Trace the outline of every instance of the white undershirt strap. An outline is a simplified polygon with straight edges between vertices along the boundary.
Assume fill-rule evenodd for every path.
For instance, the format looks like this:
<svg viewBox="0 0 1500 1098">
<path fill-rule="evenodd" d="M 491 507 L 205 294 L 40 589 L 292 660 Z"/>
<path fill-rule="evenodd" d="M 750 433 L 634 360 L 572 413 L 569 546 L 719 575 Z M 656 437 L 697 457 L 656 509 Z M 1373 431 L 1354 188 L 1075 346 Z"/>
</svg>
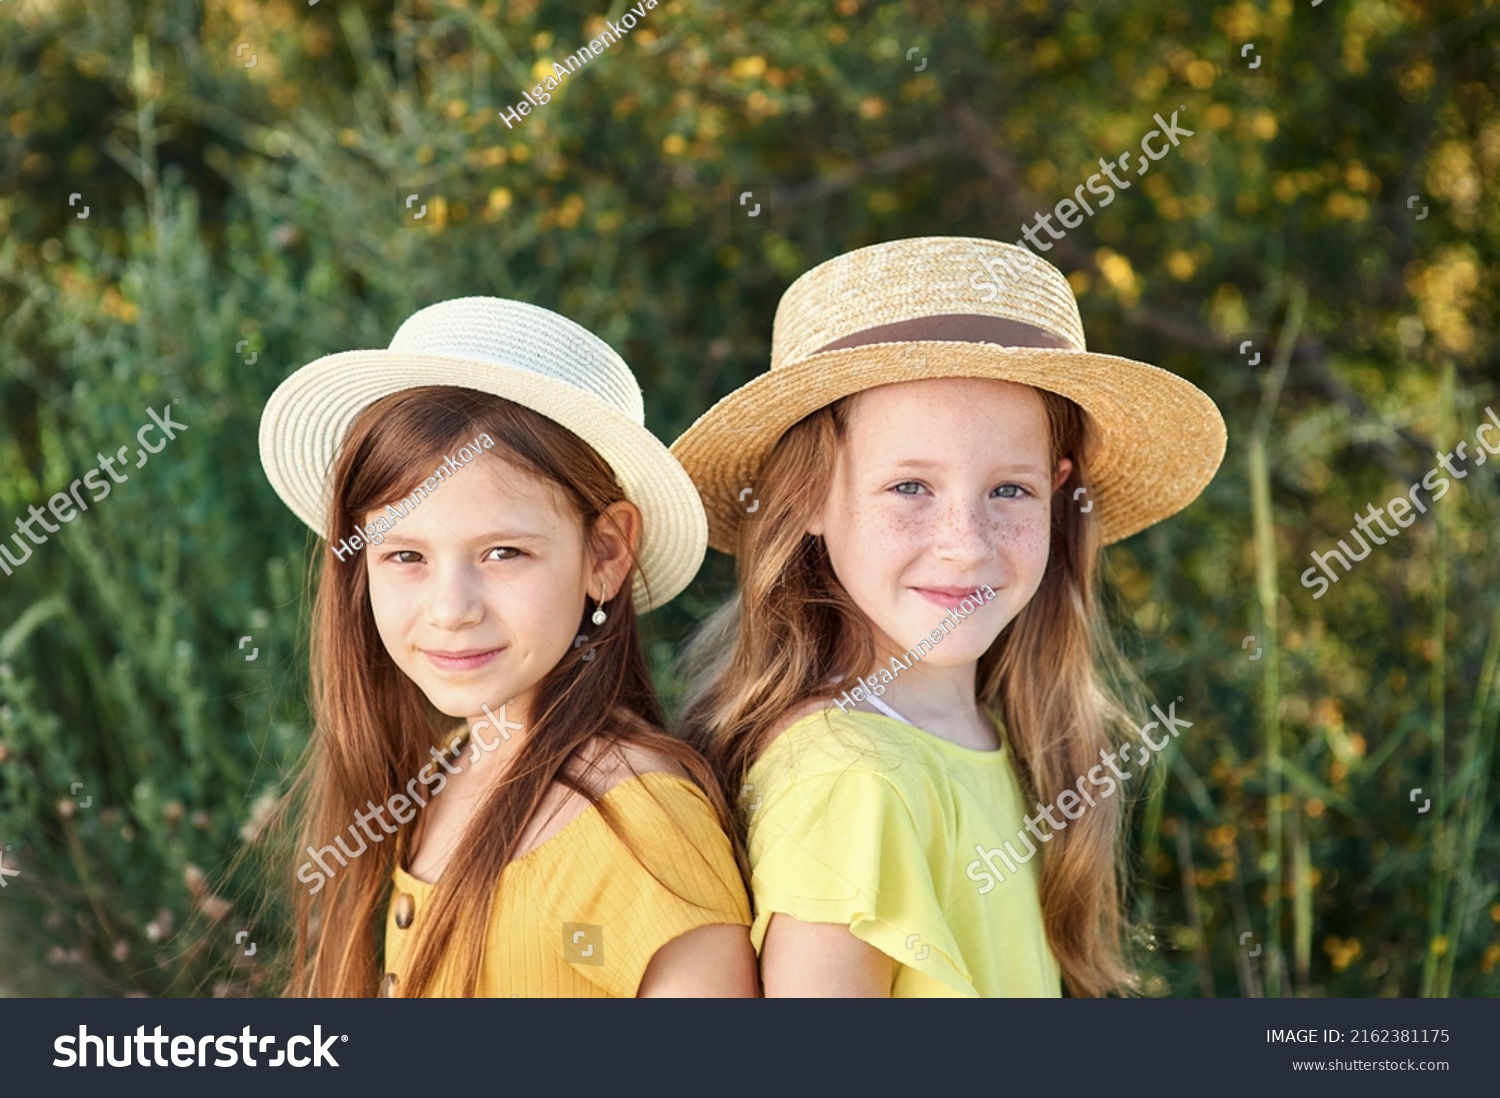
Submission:
<svg viewBox="0 0 1500 1098">
<path fill-rule="evenodd" d="M 865 699 L 873 706 L 882 713 L 887 716 L 907 724 L 915 727 L 911 721 L 880 700 L 872 694 L 867 694 Z"/>
</svg>

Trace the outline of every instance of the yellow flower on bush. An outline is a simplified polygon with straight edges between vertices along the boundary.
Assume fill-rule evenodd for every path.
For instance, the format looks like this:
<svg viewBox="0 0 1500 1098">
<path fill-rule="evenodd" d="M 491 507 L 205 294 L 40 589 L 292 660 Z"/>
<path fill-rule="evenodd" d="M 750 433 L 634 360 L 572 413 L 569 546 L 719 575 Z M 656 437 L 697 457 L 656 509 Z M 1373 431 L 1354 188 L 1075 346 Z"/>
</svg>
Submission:
<svg viewBox="0 0 1500 1098">
<path fill-rule="evenodd" d="M 138 309 L 136 305 L 128 300 L 114 287 L 108 287 L 101 298 L 101 307 L 106 314 L 127 323 L 135 323 L 138 315 Z"/>
<path fill-rule="evenodd" d="M 738 79 L 746 79 L 758 77 L 765 73 L 767 66 L 764 57 L 758 55 L 742 58 L 738 58 L 731 64 L 731 73 Z"/>
<path fill-rule="evenodd" d="M 1329 936 L 1323 943 L 1324 951 L 1329 955 L 1334 972 L 1343 972 L 1362 952 L 1362 944 L 1352 939 L 1344 940 L 1336 936 Z"/>
<path fill-rule="evenodd" d="M 513 195 L 509 188 L 503 187 L 498 187 L 491 190 L 488 195 L 486 205 L 482 216 L 485 221 L 492 221 L 509 209 L 513 202 Z"/>
</svg>

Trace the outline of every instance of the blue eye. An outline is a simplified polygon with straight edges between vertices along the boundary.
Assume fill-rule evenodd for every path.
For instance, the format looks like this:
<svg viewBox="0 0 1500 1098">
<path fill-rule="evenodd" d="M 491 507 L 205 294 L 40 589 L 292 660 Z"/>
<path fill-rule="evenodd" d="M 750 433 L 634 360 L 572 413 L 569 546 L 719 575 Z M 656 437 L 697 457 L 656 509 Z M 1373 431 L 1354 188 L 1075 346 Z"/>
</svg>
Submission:
<svg viewBox="0 0 1500 1098">
<path fill-rule="evenodd" d="M 998 486 L 995 491 L 999 498 L 1010 499 L 1020 498 L 1022 496 L 1031 494 L 1024 487 L 1018 484 L 1009 483 Z"/>
<path fill-rule="evenodd" d="M 908 496 L 917 494 L 917 491 L 903 491 L 903 489 L 911 488 L 912 489 L 921 490 L 923 486 L 919 482 L 913 481 L 907 481 L 894 485 L 892 490 L 899 494 L 908 495 Z"/>
</svg>

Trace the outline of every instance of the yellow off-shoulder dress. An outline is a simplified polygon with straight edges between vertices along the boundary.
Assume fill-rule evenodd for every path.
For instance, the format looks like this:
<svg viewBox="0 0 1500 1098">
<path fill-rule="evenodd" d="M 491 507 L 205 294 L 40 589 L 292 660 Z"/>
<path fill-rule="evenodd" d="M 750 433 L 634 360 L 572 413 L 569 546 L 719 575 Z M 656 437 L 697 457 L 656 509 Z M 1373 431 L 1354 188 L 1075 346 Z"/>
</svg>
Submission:
<svg viewBox="0 0 1500 1098">
<path fill-rule="evenodd" d="M 1000 750 L 983 751 L 960 746 L 885 715 L 829 709 L 803 717 L 778 736 L 750 769 L 746 787 L 754 917 L 750 939 L 759 954 L 772 914 L 782 913 L 803 922 L 839 923 L 896 961 L 892 997 L 1060 997 L 1060 968 L 1047 940 L 1039 899 L 1039 858 L 1026 853 L 1025 807 L 1002 727 Z M 1017 854 L 1009 864 L 999 857 L 1000 849 Z"/>
<path fill-rule="evenodd" d="M 677 774 L 651 771 L 623 781 L 602 795 L 630 842 L 629 848 L 591 805 L 558 832 L 503 870 L 481 960 L 476 993 L 480 997 L 634 997 L 651 958 L 664 944 L 697 927 L 716 924 L 749 925 L 750 907 L 730 846 L 706 796 L 693 782 Z M 413 944 L 437 885 L 412 877 L 397 858 L 386 922 L 384 995 L 400 996 Z M 462 994 L 451 964 L 445 961 L 431 995 L 439 997 Z"/>
</svg>

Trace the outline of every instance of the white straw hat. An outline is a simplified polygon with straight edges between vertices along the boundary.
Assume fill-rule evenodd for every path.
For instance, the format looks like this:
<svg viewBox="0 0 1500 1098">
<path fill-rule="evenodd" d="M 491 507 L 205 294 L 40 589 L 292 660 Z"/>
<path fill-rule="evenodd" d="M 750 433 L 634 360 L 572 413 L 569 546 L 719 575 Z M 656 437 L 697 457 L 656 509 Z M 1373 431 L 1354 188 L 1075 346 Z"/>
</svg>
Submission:
<svg viewBox="0 0 1500 1098">
<path fill-rule="evenodd" d="M 455 386 L 500 396 L 548 417 L 588 443 L 614 471 L 627 498 L 642 510 L 643 522 L 633 600 L 642 613 L 669 601 L 693 579 L 705 555 L 707 529 L 702 503 L 689 477 L 664 444 L 645 428 L 642 392 L 629 367 L 613 349 L 582 326 L 542 307 L 500 298 L 476 296 L 447 300 L 417 311 L 400 326 L 387 349 L 347 351 L 324 356 L 298 369 L 275 390 L 264 409 L 259 430 L 260 457 L 271 485 L 296 516 L 326 540 L 331 472 L 344 434 L 363 408 L 390 394 L 425 386 Z"/>
<path fill-rule="evenodd" d="M 746 510 L 743 500 L 758 480 L 762 462 L 788 428 L 819 408 L 863 390 L 890 383 L 948 377 L 987 378 L 1021 383 L 1066 396 L 1092 417 L 1098 443 L 1089 455 L 1089 496 L 1104 544 L 1120 540 L 1187 506 L 1213 477 L 1226 451 L 1226 426 L 1214 402 L 1193 384 L 1159 367 L 1087 350 L 1075 296 L 1062 272 L 1023 247 L 980 238 L 922 236 L 869 246 L 832 258 L 798 277 L 783 295 L 774 320 L 770 370 L 727 395 L 696 421 L 671 447 L 705 498 L 712 547 L 733 555 Z"/>
</svg>

